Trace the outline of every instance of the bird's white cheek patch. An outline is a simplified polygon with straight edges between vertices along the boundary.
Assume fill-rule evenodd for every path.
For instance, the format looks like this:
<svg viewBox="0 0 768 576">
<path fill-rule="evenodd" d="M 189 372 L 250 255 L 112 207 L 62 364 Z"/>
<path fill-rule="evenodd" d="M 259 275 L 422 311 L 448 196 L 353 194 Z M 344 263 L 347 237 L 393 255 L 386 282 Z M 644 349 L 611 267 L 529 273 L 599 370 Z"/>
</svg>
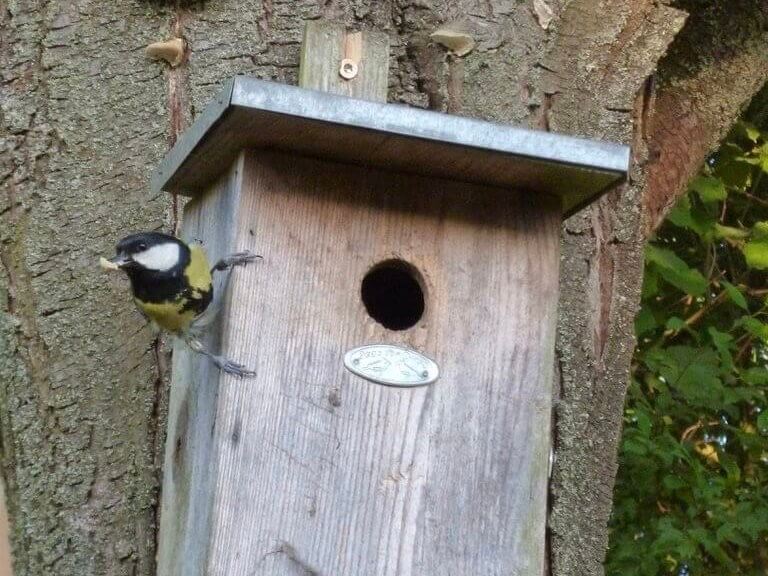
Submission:
<svg viewBox="0 0 768 576">
<path fill-rule="evenodd" d="M 133 260 L 148 269 L 160 271 L 165 271 L 171 269 L 178 263 L 180 256 L 180 248 L 178 244 L 174 243 L 165 243 L 150 247 L 144 251 L 133 255 Z"/>
</svg>

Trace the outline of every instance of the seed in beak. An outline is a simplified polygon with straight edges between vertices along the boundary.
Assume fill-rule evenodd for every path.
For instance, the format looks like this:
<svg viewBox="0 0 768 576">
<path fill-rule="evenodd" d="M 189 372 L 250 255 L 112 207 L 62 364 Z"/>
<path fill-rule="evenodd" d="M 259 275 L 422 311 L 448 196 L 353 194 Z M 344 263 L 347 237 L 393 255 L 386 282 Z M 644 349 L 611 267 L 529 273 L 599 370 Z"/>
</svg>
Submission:
<svg viewBox="0 0 768 576">
<path fill-rule="evenodd" d="M 107 259 L 102 256 L 99 261 L 100 267 L 106 270 L 118 270 L 121 268 L 118 264 Z"/>
</svg>

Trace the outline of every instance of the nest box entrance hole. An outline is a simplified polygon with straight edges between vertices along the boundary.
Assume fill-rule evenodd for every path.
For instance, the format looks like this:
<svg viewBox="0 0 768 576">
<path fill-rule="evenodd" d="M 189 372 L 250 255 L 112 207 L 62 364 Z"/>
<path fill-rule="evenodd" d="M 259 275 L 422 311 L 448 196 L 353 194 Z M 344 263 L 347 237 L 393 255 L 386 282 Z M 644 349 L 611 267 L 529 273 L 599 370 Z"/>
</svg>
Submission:
<svg viewBox="0 0 768 576">
<path fill-rule="evenodd" d="M 389 330 L 398 331 L 411 328 L 422 318 L 425 308 L 425 297 L 421 275 L 415 267 L 403 260 L 391 259 L 379 263 L 372 267 L 363 278 L 361 286 L 361 297 L 367 313 L 377 322 Z"/>
</svg>

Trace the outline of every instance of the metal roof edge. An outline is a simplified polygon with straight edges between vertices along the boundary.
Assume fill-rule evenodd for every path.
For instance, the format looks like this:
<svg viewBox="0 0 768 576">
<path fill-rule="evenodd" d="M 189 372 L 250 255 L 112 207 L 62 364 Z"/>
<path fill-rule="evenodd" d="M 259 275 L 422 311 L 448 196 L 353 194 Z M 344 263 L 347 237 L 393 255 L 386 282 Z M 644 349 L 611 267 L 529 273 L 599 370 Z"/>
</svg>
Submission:
<svg viewBox="0 0 768 576">
<path fill-rule="evenodd" d="M 188 129 L 184 131 L 172 148 L 165 155 L 159 164 L 152 173 L 150 179 L 150 189 L 154 193 L 164 190 L 167 183 L 214 126 L 231 107 L 233 90 L 239 77 L 235 76 L 226 81 L 222 88 L 206 106 L 202 112 Z"/>
<path fill-rule="evenodd" d="M 264 112 L 387 134 L 398 137 L 429 141 L 554 164 L 558 164 L 615 175 L 617 183 L 627 179 L 632 153 L 628 146 L 612 142 L 528 129 L 501 123 L 447 114 L 400 104 L 375 102 L 242 76 L 235 76 L 229 80 L 165 156 L 151 175 L 150 185 L 153 192 L 174 188 L 171 183 L 181 167 L 195 156 L 196 151 L 230 110 L 240 109 Z"/>
<path fill-rule="evenodd" d="M 508 124 L 448 114 L 401 104 L 370 101 L 241 76 L 236 78 L 232 95 L 232 105 L 314 120 L 388 133 L 395 135 L 422 139 L 502 153 L 522 157 L 626 175 L 629 169 L 630 149 L 623 144 L 518 127 Z M 411 116 L 417 115 L 418 122 L 405 125 L 398 121 L 403 109 L 407 109 Z M 344 122 L 340 121 L 338 107 L 339 101 L 348 101 L 351 105 L 346 107 Z M 312 92 L 312 105 L 308 107 L 305 95 Z M 440 126 L 447 122 L 451 124 L 449 131 Z M 595 158 L 602 160 L 595 164 Z"/>
</svg>

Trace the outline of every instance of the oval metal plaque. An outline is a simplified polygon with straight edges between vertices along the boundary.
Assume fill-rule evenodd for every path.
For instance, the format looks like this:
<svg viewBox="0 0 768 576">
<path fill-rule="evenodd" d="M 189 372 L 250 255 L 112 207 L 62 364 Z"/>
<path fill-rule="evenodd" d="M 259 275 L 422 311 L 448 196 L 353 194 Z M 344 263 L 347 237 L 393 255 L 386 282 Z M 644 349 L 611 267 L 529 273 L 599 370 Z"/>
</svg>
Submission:
<svg viewBox="0 0 768 576">
<path fill-rule="evenodd" d="M 401 387 L 413 387 L 430 384 L 439 378 L 439 370 L 437 364 L 432 360 L 413 350 L 400 346 L 384 344 L 374 344 L 355 348 L 347 352 L 344 357 L 344 363 L 346 368 L 355 374 L 372 382 L 386 386 Z"/>
</svg>

